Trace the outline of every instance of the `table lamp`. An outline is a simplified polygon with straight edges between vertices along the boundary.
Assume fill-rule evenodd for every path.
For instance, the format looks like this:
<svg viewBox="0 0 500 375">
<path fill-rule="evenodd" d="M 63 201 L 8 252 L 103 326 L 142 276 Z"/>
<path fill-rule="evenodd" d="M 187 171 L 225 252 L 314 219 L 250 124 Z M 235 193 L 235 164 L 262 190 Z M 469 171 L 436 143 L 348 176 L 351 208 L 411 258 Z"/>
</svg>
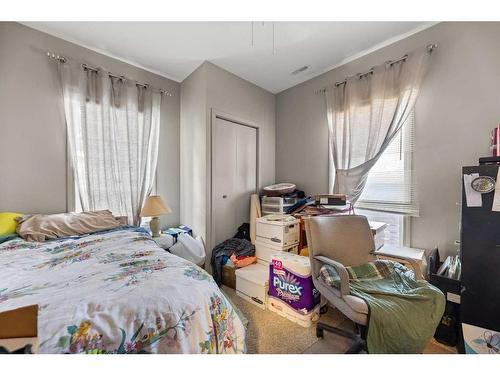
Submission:
<svg viewBox="0 0 500 375">
<path fill-rule="evenodd" d="M 147 198 L 140 214 L 141 217 L 153 217 L 149 223 L 153 238 L 160 236 L 160 221 L 158 216 L 172 212 L 168 205 L 164 202 L 160 196 L 156 195 L 152 195 Z"/>
</svg>

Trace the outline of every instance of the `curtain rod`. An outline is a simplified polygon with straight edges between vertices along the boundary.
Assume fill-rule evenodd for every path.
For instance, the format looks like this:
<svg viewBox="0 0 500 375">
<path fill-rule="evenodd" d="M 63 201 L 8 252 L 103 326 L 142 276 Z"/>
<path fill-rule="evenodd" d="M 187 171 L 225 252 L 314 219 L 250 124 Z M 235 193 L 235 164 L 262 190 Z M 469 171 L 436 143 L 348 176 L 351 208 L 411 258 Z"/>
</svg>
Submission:
<svg viewBox="0 0 500 375">
<path fill-rule="evenodd" d="M 118 75 L 110 72 L 106 72 L 109 76 L 123 80 L 133 81 L 136 85 L 147 88 L 150 87 L 156 89 L 158 89 L 160 93 L 172 97 L 174 96 L 174 94 L 164 89 L 160 88 L 156 88 L 151 85 L 146 83 L 142 83 L 130 78 L 128 78 L 123 75 Z M 63 64 L 67 63 L 69 59 L 64 56 L 52 53 L 53 52 L 46 52 L 48 57 L 57 61 Z M 83 63 L 81 65 L 83 69 L 89 70 L 97 72 L 105 71 L 97 67 L 93 67 Z"/>
<path fill-rule="evenodd" d="M 371 74 L 375 71 L 373 67 L 371 69 L 363 73 L 358 73 L 352 76 L 348 77 L 342 81 L 337 82 L 333 85 L 336 87 L 346 83 L 348 78 L 352 77 L 357 76 L 360 78 L 367 75 Z M 392 66 L 392 65 L 399 62 L 404 61 L 408 58 L 408 54 L 405 54 L 405 55 L 395 60 L 390 60 L 385 63 Z M 426 48 L 429 54 L 433 52 L 433 50 L 437 48 L 439 46 L 436 44 L 428 44 Z M 324 87 L 315 91 L 315 94 L 320 94 L 325 93 L 328 88 L 329 87 Z"/>
</svg>

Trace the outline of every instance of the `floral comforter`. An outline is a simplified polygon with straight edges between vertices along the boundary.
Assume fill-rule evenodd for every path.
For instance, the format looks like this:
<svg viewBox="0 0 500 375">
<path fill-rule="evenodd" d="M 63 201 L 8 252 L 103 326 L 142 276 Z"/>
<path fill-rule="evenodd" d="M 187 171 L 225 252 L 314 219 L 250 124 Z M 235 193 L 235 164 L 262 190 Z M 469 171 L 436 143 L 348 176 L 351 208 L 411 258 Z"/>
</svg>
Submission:
<svg viewBox="0 0 500 375">
<path fill-rule="evenodd" d="M 27 242 L 21 239 L 10 240 L 0 245 L 0 312 L 32 304 L 39 304 L 38 323 L 39 353 L 241 353 L 245 351 L 245 330 L 239 318 L 210 275 L 192 263 L 173 255 L 158 247 L 148 234 L 140 228 L 122 228 L 102 233 L 40 243 Z"/>
</svg>

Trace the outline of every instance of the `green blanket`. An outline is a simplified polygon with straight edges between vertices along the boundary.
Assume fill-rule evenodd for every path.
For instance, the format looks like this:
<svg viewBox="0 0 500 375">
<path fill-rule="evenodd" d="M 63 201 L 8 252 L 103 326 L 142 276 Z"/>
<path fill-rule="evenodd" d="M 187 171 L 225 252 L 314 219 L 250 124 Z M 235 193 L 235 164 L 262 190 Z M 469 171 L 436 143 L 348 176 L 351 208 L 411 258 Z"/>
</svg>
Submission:
<svg viewBox="0 0 500 375">
<path fill-rule="evenodd" d="M 370 311 L 367 340 L 368 352 L 373 353 L 421 353 L 427 343 L 432 337 L 444 311 L 445 303 L 445 298 L 442 292 L 425 281 L 415 281 L 413 273 L 401 264 L 384 260 L 377 261 L 356 267 L 348 267 L 348 272 L 350 276 L 350 294 L 360 297 L 367 302 Z M 334 267 L 325 264 L 320 271 L 320 275 L 324 282 L 338 289 L 340 280 Z"/>
</svg>

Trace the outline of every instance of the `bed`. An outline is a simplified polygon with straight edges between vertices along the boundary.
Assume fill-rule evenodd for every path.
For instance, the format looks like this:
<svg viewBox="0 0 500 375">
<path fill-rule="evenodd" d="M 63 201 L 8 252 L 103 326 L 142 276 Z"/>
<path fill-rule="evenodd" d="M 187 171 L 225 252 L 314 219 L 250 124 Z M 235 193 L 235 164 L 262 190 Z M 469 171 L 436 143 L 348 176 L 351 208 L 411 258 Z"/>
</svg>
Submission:
<svg viewBox="0 0 500 375">
<path fill-rule="evenodd" d="M 49 241 L 41 243 L 25 241 L 19 238 L 0 244 L 0 312 L 38 303 L 38 337 L 40 353 L 245 353 L 245 329 L 238 315 L 209 274 L 197 266 L 158 247 L 145 230 L 133 227 L 121 227 L 116 229 L 89 235 Z"/>
</svg>

